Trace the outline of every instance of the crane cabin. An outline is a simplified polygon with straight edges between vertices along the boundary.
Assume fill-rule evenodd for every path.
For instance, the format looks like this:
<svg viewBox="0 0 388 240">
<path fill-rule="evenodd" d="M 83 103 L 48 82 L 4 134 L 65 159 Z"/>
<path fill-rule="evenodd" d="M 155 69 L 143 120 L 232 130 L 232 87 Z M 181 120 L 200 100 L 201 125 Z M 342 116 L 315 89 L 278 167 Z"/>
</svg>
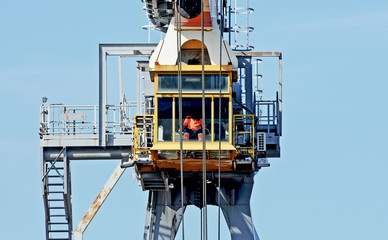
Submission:
<svg viewBox="0 0 388 240">
<path fill-rule="evenodd" d="M 160 41 L 149 61 L 149 69 L 150 77 L 154 87 L 154 97 L 150 102 L 152 110 L 145 114 L 135 116 L 134 153 L 133 158 L 138 172 L 160 171 L 162 170 L 181 171 L 181 156 L 182 156 L 184 172 L 193 172 L 202 171 L 204 154 L 205 154 L 207 171 L 236 172 L 253 172 L 258 168 L 255 164 L 257 159 L 255 114 L 249 110 L 244 110 L 236 95 L 241 95 L 241 90 L 236 90 L 234 85 L 238 80 L 238 60 L 228 43 L 220 40 L 221 32 L 216 21 L 216 17 L 212 17 L 209 1 L 204 1 L 203 25 L 201 21 L 201 8 L 196 5 L 191 6 L 192 1 L 181 1 L 181 12 L 176 12 L 169 25 L 164 40 Z M 201 32 L 202 26 L 204 30 L 203 37 Z"/>
<path fill-rule="evenodd" d="M 155 110 L 153 115 L 135 115 L 136 121 L 135 125 L 141 127 L 148 120 L 150 124 L 147 129 L 137 129 L 138 134 L 134 134 L 141 143 L 148 148 L 137 147 L 136 152 L 146 152 L 152 162 L 153 168 L 164 169 L 180 170 L 180 142 L 182 137 L 183 149 L 184 171 L 202 171 L 203 141 L 205 142 L 207 165 L 207 171 L 217 171 L 219 158 L 221 158 L 221 171 L 233 171 L 233 160 L 236 154 L 236 149 L 234 145 L 232 136 L 233 128 L 232 89 L 232 83 L 235 78 L 235 72 L 230 65 L 221 66 L 221 75 L 219 66 L 206 65 L 204 74 L 205 86 L 205 99 L 202 103 L 202 71 L 200 65 L 183 65 L 180 76 L 182 81 L 181 104 L 182 117 L 183 121 L 179 121 L 179 114 L 178 67 L 162 66 L 155 66 L 153 81 L 155 88 Z M 205 119 L 202 119 L 202 108 L 204 104 Z M 146 139 L 152 139 L 152 143 L 145 143 Z M 205 128 L 205 135 L 202 134 L 202 128 Z M 154 136 L 150 138 L 147 134 Z"/>
</svg>

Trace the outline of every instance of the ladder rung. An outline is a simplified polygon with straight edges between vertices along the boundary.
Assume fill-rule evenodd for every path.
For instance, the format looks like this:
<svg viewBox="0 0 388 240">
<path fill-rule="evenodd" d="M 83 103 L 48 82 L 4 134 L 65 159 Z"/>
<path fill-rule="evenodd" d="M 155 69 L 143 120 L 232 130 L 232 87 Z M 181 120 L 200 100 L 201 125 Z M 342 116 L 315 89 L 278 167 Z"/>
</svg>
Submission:
<svg viewBox="0 0 388 240">
<path fill-rule="evenodd" d="M 61 183 L 49 183 L 48 186 L 62 186 L 65 184 Z"/>
<path fill-rule="evenodd" d="M 62 191 L 49 191 L 46 193 L 55 193 L 53 194 L 58 193 L 65 193 Z"/>
<path fill-rule="evenodd" d="M 64 201 L 64 199 L 48 199 L 48 201 Z"/>
<path fill-rule="evenodd" d="M 50 215 L 50 217 L 66 217 L 66 215 Z"/>
<path fill-rule="evenodd" d="M 64 176 L 53 175 L 49 175 L 46 177 L 53 178 L 61 178 Z"/>
<path fill-rule="evenodd" d="M 60 225 L 69 224 L 66 222 L 50 222 L 47 224 L 52 225 Z"/>
<path fill-rule="evenodd" d="M 64 209 L 64 207 L 49 207 L 49 209 Z"/>
<path fill-rule="evenodd" d="M 69 230 L 50 230 L 47 232 L 69 232 Z"/>
</svg>

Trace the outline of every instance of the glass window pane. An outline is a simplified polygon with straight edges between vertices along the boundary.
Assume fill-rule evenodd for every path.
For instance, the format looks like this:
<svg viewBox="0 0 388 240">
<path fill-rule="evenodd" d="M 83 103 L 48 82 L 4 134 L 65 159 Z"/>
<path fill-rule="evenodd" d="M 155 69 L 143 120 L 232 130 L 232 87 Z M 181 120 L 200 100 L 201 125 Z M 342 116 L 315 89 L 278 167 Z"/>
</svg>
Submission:
<svg viewBox="0 0 388 240">
<path fill-rule="evenodd" d="M 209 143 L 211 140 L 211 98 L 205 98 L 205 121 L 203 124 L 202 115 L 202 98 L 182 98 L 182 116 L 183 120 L 182 123 L 184 135 L 183 141 L 201 141 L 205 138 Z M 179 101 L 177 97 L 175 100 L 175 124 L 176 122 L 175 130 L 175 139 L 178 143 L 180 140 L 178 131 L 179 127 Z M 202 128 L 204 125 L 206 128 L 206 132 L 205 137 L 202 136 Z"/>
<path fill-rule="evenodd" d="M 229 139 L 229 98 L 221 98 L 221 121 L 220 123 L 219 114 L 219 98 L 214 98 L 214 141 L 219 141 L 219 137 L 221 136 L 221 141 L 228 141 Z M 220 125 L 221 127 L 221 132 L 220 129 Z"/>
<path fill-rule="evenodd" d="M 161 75 L 158 75 L 158 84 L 159 90 L 170 91 L 177 91 L 178 87 L 177 75 L 165 74 Z"/>
<path fill-rule="evenodd" d="M 182 92 L 202 92 L 202 74 L 182 74 Z M 159 74 L 158 77 L 158 92 L 174 92 L 178 91 L 178 76 L 175 74 Z M 218 92 L 220 87 L 219 74 L 206 74 L 205 77 L 205 90 L 208 92 Z M 221 77 L 221 86 L 222 92 L 228 92 L 228 75 L 224 73 Z"/>
<path fill-rule="evenodd" d="M 157 138 L 158 142 L 167 141 L 172 141 L 172 111 L 172 97 L 166 98 L 159 97 L 158 100 L 158 119 Z"/>
</svg>

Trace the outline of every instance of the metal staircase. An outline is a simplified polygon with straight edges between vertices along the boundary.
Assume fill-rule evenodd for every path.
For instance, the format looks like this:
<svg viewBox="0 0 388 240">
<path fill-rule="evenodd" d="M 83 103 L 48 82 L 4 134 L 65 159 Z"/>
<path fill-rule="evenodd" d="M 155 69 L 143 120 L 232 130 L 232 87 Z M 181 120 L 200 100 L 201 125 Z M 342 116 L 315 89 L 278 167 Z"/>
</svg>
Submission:
<svg viewBox="0 0 388 240">
<path fill-rule="evenodd" d="M 46 216 L 46 240 L 71 240 L 72 230 L 71 193 L 69 163 L 66 157 L 66 148 L 62 148 L 55 160 L 48 160 L 44 162 L 42 171 L 43 197 Z"/>
</svg>

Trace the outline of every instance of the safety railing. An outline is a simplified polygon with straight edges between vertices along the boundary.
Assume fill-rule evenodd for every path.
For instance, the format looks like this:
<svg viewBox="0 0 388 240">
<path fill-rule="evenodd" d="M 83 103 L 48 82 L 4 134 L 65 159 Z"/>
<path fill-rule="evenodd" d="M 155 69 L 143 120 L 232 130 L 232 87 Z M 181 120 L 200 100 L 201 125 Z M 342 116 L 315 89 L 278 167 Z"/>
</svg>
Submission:
<svg viewBox="0 0 388 240">
<path fill-rule="evenodd" d="M 276 100 L 261 100 L 254 103 L 256 111 L 257 123 L 257 127 L 259 131 L 274 132 L 276 132 L 280 137 L 281 133 L 281 115 L 279 111 L 279 103 L 278 99 Z"/>
<path fill-rule="evenodd" d="M 254 128 L 255 122 L 254 115 L 249 114 L 245 115 L 241 114 L 236 114 L 234 115 L 233 116 L 233 145 L 235 146 L 239 146 L 239 148 L 254 148 L 254 142 L 255 132 Z"/>
<path fill-rule="evenodd" d="M 73 105 L 51 104 L 41 106 L 40 121 L 40 133 L 41 137 L 44 135 L 75 135 L 98 134 L 99 125 L 99 109 L 98 105 Z M 118 134 L 128 134 L 133 133 L 133 118 L 130 110 L 135 114 L 136 102 L 128 102 L 122 105 L 108 105 L 106 109 L 107 119 L 108 119 L 106 128 L 109 133 Z"/>
<path fill-rule="evenodd" d="M 135 132 L 134 130 L 135 136 L 134 135 L 135 139 L 134 145 L 135 149 L 140 148 L 144 149 L 147 148 L 151 148 L 153 144 L 153 134 L 154 130 L 153 128 L 154 122 L 153 115 L 143 115 L 138 114 L 140 115 L 135 115 Z"/>
</svg>

